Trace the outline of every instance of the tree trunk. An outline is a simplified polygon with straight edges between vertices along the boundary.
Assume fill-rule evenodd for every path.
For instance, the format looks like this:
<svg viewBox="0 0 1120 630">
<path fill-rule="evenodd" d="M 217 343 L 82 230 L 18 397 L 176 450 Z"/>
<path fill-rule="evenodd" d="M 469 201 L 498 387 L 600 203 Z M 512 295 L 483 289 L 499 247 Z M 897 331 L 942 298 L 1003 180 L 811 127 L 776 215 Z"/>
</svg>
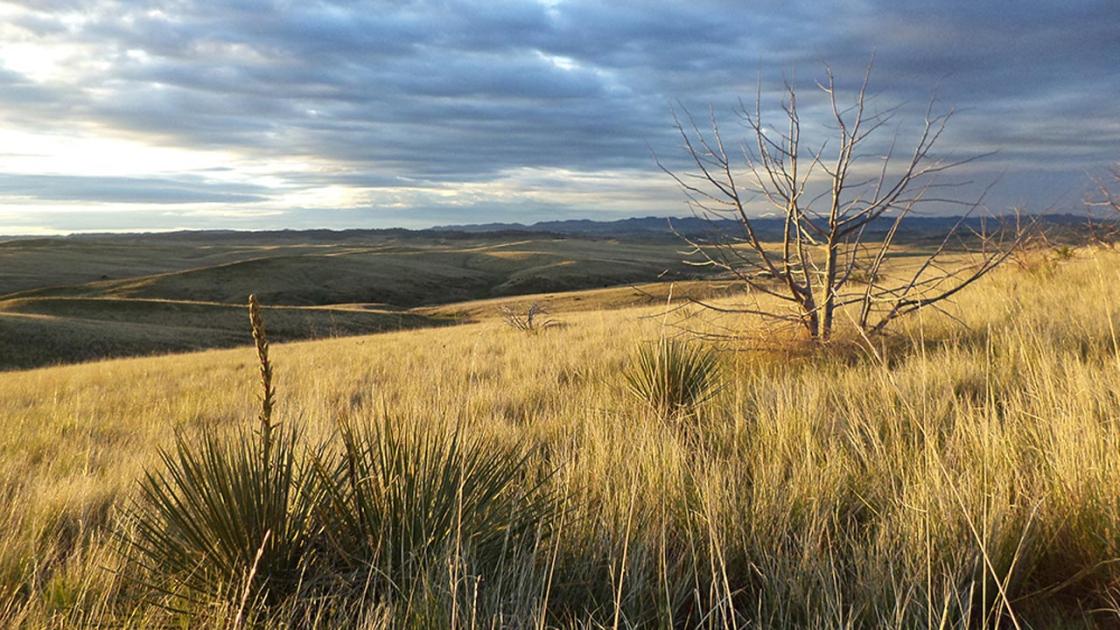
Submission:
<svg viewBox="0 0 1120 630">
<path fill-rule="evenodd" d="M 805 327 L 809 335 L 811 340 L 816 341 L 819 339 L 820 327 L 820 313 L 816 305 L 814 297 L 811 293 L 804 295 L 799 305 L 801 312 L 801 322 Z"/>
<path fill-rule="evenodd" d="M 823 285 L 824 295 L 823 295 L 819 325 L 818 339 L 822 341 L 828 341 L 831 336 L 836 301 L 837 247 L 831 235 L 827 245 L 827 254 L 824 273 Z"/>
</svg>

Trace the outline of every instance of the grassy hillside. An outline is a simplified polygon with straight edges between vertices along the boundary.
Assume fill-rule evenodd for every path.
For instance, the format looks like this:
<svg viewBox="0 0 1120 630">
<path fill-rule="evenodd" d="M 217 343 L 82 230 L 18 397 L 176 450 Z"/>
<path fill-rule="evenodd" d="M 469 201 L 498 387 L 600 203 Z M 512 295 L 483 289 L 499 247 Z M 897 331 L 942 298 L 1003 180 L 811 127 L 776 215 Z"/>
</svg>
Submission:
<svg viewBox="0 0 1120 630">
<path fill-rule="evenodd" d="M 556 314 L 590 311 L 623 309 L 647 306 L 664 305 L 669 298 L 678 303 L 686 299 L 706 300 L 740 294 L 741 289 L 724 282 L 708 280 L 688 280 L 679 282 L 638 283 L 608 288 L 542 293 L 465 301 L 435 306 L 411 308 L 411 313 L 461 321 L 475 321 L 494 318 L 507 308 L 521 313 L 532 304 L 538 304 L 546 308 L 549 313 Z"/>
<path fill-rule="evenodd" d="M 674 242 L 631 242 L 542 237 L 515 241 L 501 235 L 458 238 L 365 236 L 332 240 L 316 233 L 297 234 L 201 236 L 180 240 L 153 237 L 31 240 L 0 244 L 0 370 L 110 357 L 153 354 L 231 346 L 249 339 L 239 325 L 242 305 L 251 292 L 269 306 L 331 308 L 278 310 L 280 340 L 356 334 L 442 323 L 453 310 L 460 317 L 480 315 L 477 309 L 445 309 L 433 320 L 438 308 L 408 313 L 407 309 L 473 300 L 624 285 L 666 278 L 691 278 L 697 271 L 681 263 Z"/>
<path fill-rule="evenodd" d="M 245 311 L 243 306 L 212 303 L 134 299 L 92 298 L 24 298 L 0 301 L 0 369 L 18 369 L 112 357 L 160 354 L 244 345 L 252 342 L 244 325 Z M 327 308 L 276 307 L 267 310 L 277 341 L 352 335 L 451 323 L 445 319 L 405 312 L 353 307 Z"/>
<path fill-rule="evenodd" d="M 258 257 L 271 255 L 304 253 L 315 248 L 313 244 L 276 246 L 258 244 L 218 243 L 179 243 L 149 242 L 137 237 L 137 239 L 118 238 L 105 240 L 89 239 L 72 240 L 59 238 L 18 240 L 0 243 L 0 296 L 47 287 L 56 287 L 206 267 Z"/>
<path fill-rule="evenodd" d="M 952 318 L 934 312 L 909 320 L 897 335 L 871 349 L 851 340 L 824 352 L 729 353 L 721 358 L 725 384 L 719 395 L 685 423 L 665 423 L 627 393 L 622 377 L 639 346 L 670 332 L 685 312 L 664 319 L 658 306 L 563 313 L 564 326 L 530 337 L 494 322 L 275 346 L 281 423 L 302 426 L 310 442 L 331 437 L 340 419 L 368 422 L 388 414 L 406 426 L 461 427 L 470 434 L 530 448 L 531 466 L 544 472 L 565 509 L 533 552 L 484 571 L 452 550 L 407 588 L 408 598 L 377 589 L 358 601 L 361 627 L 758 627 L 1111 627 L 1120 617 L 1116 603 L 1120 581 L 1120 354 L 1114 334 L 1120 293 L 1120 255 L 1084 250 L 1055 268 L 1027 272 L 1011 266 L 961 296 Z M 244 348 L 159 358 L 123 360 L 6 374 L 0 380 L 0 598 L 0 620 L 30 626 L 120 623 L 134 626 L 183 621 L 134 600 L 110 537 L 138 480 L 176 433 L 247 426 L 256 415 L 254 356 Z M 290 625 L 332 627 L 353 608 L 323 602 L 291 612 Z M 741 318 L 706 325 L 754 326 Z M 267 312 L 271 324 L 283 328 L 281 312 Z"/>
<path fill-rule="evenodd" d="M 224 249 L 189 268 L 153 274 L 144 273 L 155 262 L 125 260 L 115 271 L 129 276 L 62 286 L 66 273 L 49 271 L 56 266 L 67 270 L 86 266 L 87 261 L 70 258 L 67 247 L 61 247 L 53 260 L 49 251 L 42 253 L 44 260 L 22 259 L 21 264 L 30 268 L 37 264 L 46 270 L 39 272 L 39 288 L 11 292 L 8 297 L 112 297 L 240 303 L 253 291 L 266 303 L 281 305 L 321 305 L 341 303 L 385 303 L 404 307 L 507 295 L 599 287 L 654 280 L 666 272 L 680 274 L 688 271 L 673 243 L 650 244 L 546 238 L 526 241 L 487 240 L 398 244 L 260 247 L 230 251 Z M 145 253 L 166 266 L 183 262 L 162 260 L 162 249 Z M 197 256 L 208 247 L 184 247 Z M 103 253 L 115 256 L 115 248 Z"/>
</svg>

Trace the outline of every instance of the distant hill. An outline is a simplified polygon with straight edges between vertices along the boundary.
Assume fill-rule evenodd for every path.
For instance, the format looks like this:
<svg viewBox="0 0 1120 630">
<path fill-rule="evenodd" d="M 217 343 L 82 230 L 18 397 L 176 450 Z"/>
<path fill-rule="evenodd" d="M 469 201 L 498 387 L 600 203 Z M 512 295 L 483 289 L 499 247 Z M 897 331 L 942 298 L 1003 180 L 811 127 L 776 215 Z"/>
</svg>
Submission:
<svg viewBox="0 0 1120 630">
<path fill-rule="evenodd" d="M 737 230 L 740 224 L 733 220 L 710 221 L 694 217 L 639 217 L 608 221 L 598 221 L 581 219 L 539 222 L 530 224 L 510 223 L 495 223 L 471 225 L 454 225 L 432 228 L 433 232 L 462 233 L 538 232 L 596 237 L 663 236 L 674 237 L 678 234 L 694 236 Z M 961 220 L 959 216 L 910 216 L 903 223 L 903 236 L 925 236 L 945 233 Z M 1045 215 L 1026 216 L 1023 220 L 1034 219 L 1047 226 L 1060 227 L 1087 226 L 1088 216 L 1073 214 L 1049 214 Z M 784 219 L 775 217 L 752 218 L 752 224 L 762 238 L 767 240 L 780 238 L 784 228 Z M 894 218 L 884 217 L 872 223 L 867 235 L 872 238 L 885 233 L 891 226 Z M 990 225 L 1002 219 L 973 217 L 965 220 L 965 225 L 978 229 L 985 222 Z M 1013 220 L 1011 216 L 1001 220 Z"/>
<path fill-rule="evenodd" d="M 544 293 L 556 293 L 700 277 L 705 271 L 682 262 L 678 243 L 547 235 L 489 233 L 447 238 L 436 232 L 393 234 L 366 232 L 328 233 L 276 232 L 272 233 L 197 232 L 168 235 L 107 235 L 0 242 L 0 370 L 113 356 L 125 356 L 229 346 L 247 342 L 243 305 L 250 292 L 275 310 L 269 320 L 278 341 L 345 335 L 446 324 L 474 316 L 478 309 L 434 310 L 450 303 Z M 482 309 L 496 311 L 491 303 Z"/>
<path fill-rule="evenodd" d="M 353 303 L 373 303 L 409 307 L 521 294 L 595 288 L 667 278 L 680 279 L 695 277 L 701 271 L 682 262 L 677 244 L 620 242 L 611 240 L 548 236 L 508 238 L 488 233 L 449 244 L 438 238 L 325 242 L 305 238 L 301 243 L 266 241 L 259 244 L 169 241 L 163 239 L 126 241 L 127 237 L 96 239 L 59 239 L 52 244 L 35 241 L 17 241 L 0 246 L 0 298 L 65 297 L 179 300 L 240 304 L 251 291 L 270 305 L 307 306 Z"/>
<path fill-rule="evenodd" d="M 424 229 L 399 228 L 276 230 L 187 230 L 166 232 L 116 233 L 86 233 L 52 237 L 8 237 L 0 235 L 0 246 L 5 241 L 26 243 L 34 241 L 55 242 L 59 240 L 167 243 L 255 244 L 368 243 L 372 241 L 443 240 L 450 242 L 474 239 L 483 234 L 489 237 L 574 236 L 589 238 L 676 238 L 677 234 L 697 236 L 738 229 L 738 223 L 733 220 L 710 221 L 694 217 L 662 217 L 646 216 L 606 221 L 575 219 L 526 223 L 504 222 L 437 226 Z M 944 232 L 958 222 L 959 216 L 910 216 L 903 225 L 902 236 L 926 236 Z M 1035 220 L 1046 226 L 1056 228 L 1076 228 L 1089 225 L 1089 217 L 1082 214 L 1024 215 L 1024 220 Z M 764 240 L 780 238 L 785 223 L 781 217 L 757 217 L 751 221 Z M 873 223 L 868 234 L 871 238 L 888 230 L 893 219 L 885 217 Z M 973 217 L 964 222 L 970 227 L 979 228 L 986 221 L 989 225 L 1001 219 Z"/>
</svg>

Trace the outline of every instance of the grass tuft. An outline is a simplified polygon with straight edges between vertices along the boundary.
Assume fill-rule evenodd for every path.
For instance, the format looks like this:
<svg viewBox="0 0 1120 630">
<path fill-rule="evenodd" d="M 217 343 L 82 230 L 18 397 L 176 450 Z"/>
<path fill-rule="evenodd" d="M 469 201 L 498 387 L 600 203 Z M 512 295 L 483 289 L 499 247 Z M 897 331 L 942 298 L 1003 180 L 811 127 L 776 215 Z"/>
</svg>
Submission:
<svg viewBox="0 0 1120 630">
<path fill-rule="evenodd" d="M 544 477 L 533 474 L 526 449 L 506 446 L 482 437 L 466 437 L 460 429 L 449 435 L 426 424 L 382 420 L 368 426 L 344 425 L 341 434 L 341 452 L 334 464 L 319 465 L 325 492 L 322 521 L 333 557 L 340 559 L 342 570 L 354 584 L 364 590 L 376 584 L 381 592 L 412 597 L 411 589 L 422 583 L 425 574 L 449 563 L 463 563 L 467 571 L 490 573 L 544 539 L 560 508 Z"/>
</svg>

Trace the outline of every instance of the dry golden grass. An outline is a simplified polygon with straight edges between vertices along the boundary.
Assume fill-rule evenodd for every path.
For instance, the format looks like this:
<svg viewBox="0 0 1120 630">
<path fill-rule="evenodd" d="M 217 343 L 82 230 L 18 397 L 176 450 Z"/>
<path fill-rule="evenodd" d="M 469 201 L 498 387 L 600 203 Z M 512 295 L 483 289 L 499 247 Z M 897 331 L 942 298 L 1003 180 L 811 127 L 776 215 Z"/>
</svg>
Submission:
<svg viewBox="0 0 1120 630">
<path fill-rule="evenodd" d="M 546 569 L 509 567 L 525 581 L 516 601 L 500 605 L 450 595 L 419 611 L 383 603 L 363 616 L 366 627 L 441 626 L 472 619 L 480 626 L 531 625 L 610 627 L 683 625 L 713 627 L 1080 627 L 1120 622 L 1120 361 L 1114 328 L 1120 288 L 1120 255 L 1083 249 L 1045 275 L 1009 267 L 961 296 L 955 314 L 968 329 L 935 312 L 910 320 L 890 342 L 862 351 L 857 339 L 828 353 L 726 354 L 721 395 L 700 409 L 688 434 L 667 426 L 626 394 L 621 372 L 639 345 L 669 331 L 658 307 L 562 314 L 566 326 L 528 337 L 495 322 L 272 347 L 278 390 L 277 421 L 304 425 L 312 437 L 329 436 L 337 418 L 374 417 L 386 411 L 415 422 L 458 424 L 470 432 L 534 446 L 541 468 L 558 468 L 553 480 L 570 508 L 551 548 L 539 550 Z M 125 619 L 140 625 L 161 620 L 154 612 L 132 607 L 113 568 L 118 562 L 107 539 L 119 507 L 176 429 L 242 425 L 257 412 L 254 354 L 248 348 L 2 374 L 0 383 L 0 618 L 14 625 L 43 626 Z"/>
</svg>

